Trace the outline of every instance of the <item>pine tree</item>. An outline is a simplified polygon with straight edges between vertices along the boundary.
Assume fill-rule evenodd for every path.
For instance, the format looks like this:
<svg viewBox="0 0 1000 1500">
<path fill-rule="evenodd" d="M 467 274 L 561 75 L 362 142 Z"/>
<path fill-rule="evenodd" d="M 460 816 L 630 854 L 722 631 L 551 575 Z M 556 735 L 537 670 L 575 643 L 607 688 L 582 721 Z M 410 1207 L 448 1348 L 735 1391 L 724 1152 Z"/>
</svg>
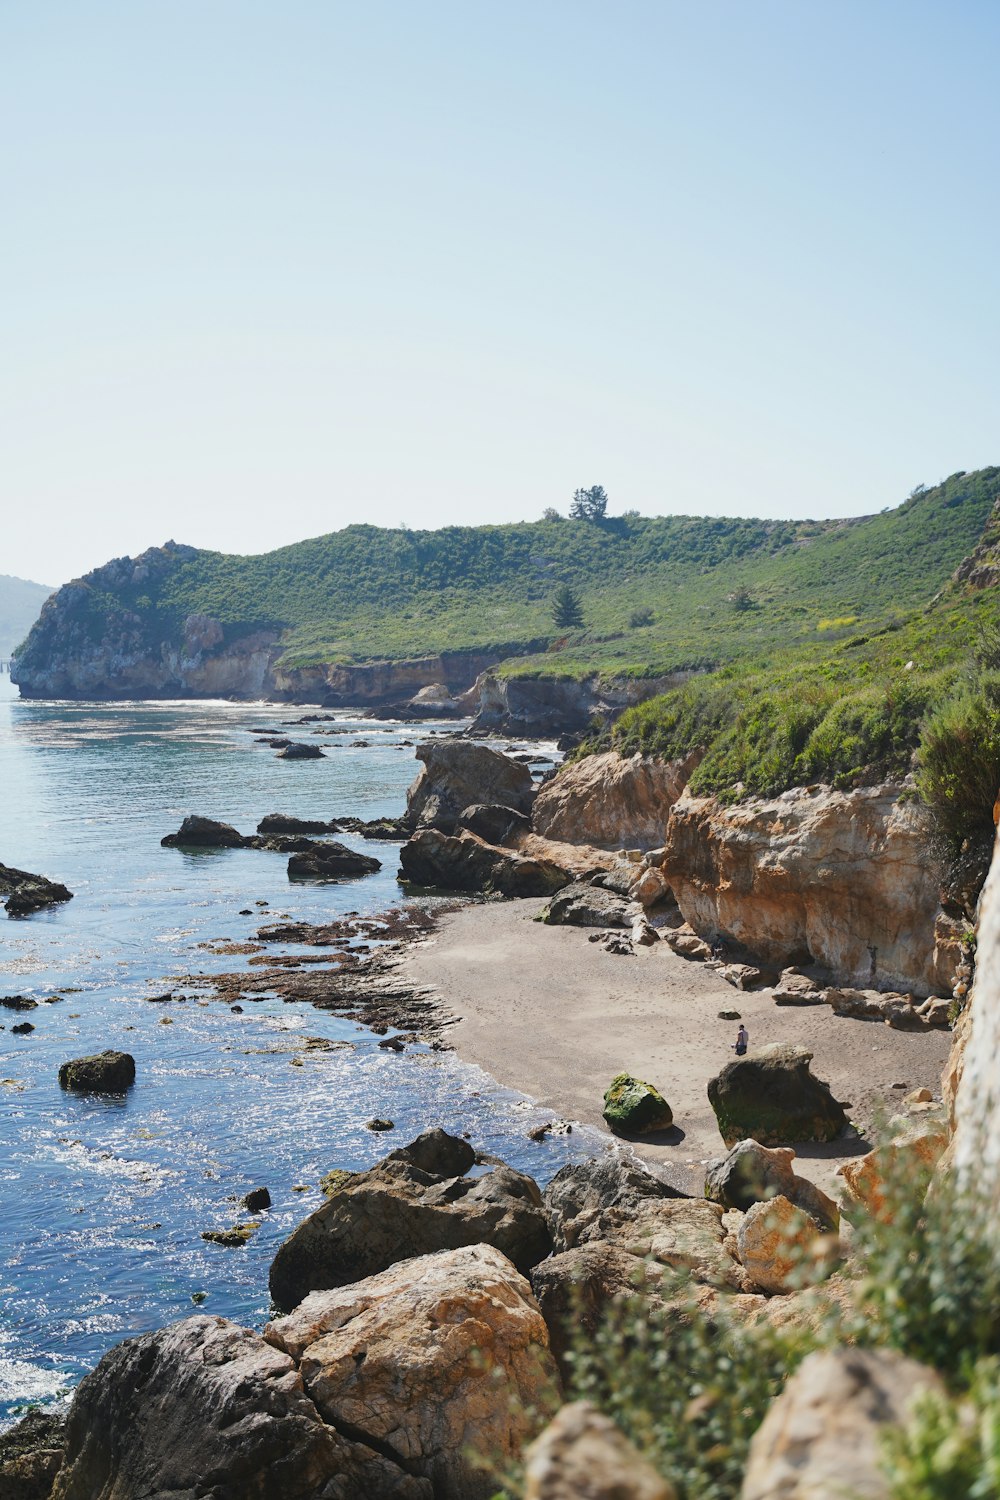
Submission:
<svg viewBox="0 0 1000 1500">
<path fill-rule="evenodd" d="M 563 629 L 580 628 L 584 623 L 580 596 L 567 584 L 563 584 L 557 589 L 552 606 L 552 617 L 556 626 Z"/>
<path fill-rule="evenodd" d="M 575 491 L 570 509 L 571 518 L 600 522 L 606 518 L 608 497 L 602 485 L 594 485 L 588 488 L 579 488 Z"/>
</svg>

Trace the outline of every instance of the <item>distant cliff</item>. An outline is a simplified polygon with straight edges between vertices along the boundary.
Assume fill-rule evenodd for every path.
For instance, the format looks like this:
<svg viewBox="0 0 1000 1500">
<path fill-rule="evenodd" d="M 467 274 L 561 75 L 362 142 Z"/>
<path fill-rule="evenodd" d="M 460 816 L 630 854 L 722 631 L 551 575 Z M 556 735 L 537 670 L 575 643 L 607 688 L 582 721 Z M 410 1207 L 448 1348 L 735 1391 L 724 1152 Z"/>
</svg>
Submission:
<svg viewBox="0 0 1000 1500">
<path fill-rule="evenodd" d="M 0 575 L 0 658 L 7 659 L 27 635 L 43 604 L 52 591 L 48 586 L 9 575 Z"/>
</svg>

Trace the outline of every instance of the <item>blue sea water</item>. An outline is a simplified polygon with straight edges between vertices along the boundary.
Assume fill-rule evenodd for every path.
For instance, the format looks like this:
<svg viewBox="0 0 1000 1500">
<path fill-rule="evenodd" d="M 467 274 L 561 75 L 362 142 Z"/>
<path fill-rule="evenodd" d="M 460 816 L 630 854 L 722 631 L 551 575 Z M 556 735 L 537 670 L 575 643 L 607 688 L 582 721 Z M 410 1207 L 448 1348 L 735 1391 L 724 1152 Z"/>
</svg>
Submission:
<svg viewBox="0 0 1000 1500">
<path fill-rule="evenodd" d="M 333 886 L 290 883 L 286 856 L 253 850 L 186 854 L 158 843 L 189 811 L 220 818 L 249 833 L 268 811 L 314 817 L 398 815 L 417 767 L 408 741 L 447 727 L 373 722 L 339 712 L 336 723 L 293 728 L 296 740 L 333 728 L 347 732 L 315 738 L 327 753 L 321 761 L 281 761 L 248 730 L 254 725 L 281 727 L 308 711 L 299 707 L 196 702 L 101 705 L 22 702 L 0 677 L 0 861 L 63 881 L 76 894 L 69 904 L 17 921 L 0 914 L 0 996 L 24 994 L 43 1002 L 33 1011 L 0 1013 L 0 1427 L 31 1402 L 47 1403 L 71 1388 L 114 1342 L 191 1313 L 196 1305 L 259 1328 L 268 1316 L 267 1271 L 278 1244 L 321 1199 L 317 1180 L 332 1167 L 360 1169 L 430 1125 L 470 1134 L 472 1141 L 545 1181 L 561 1164 L 602 1150 L 602 1138 L 587 1130 L 531 1144 L 526 1130 L 546 1116 L 457 1056 L 423 1047 L 387 1053 L 368 1029 L 302 1003 L 245 1002 L 243 1015 L 190 989 L 184 1002 L 150 1003 L 181 974 L 231 972 L 249 961 L 201 945 L 251 940 L 260 922 L 281 916 L 318 923 L 352 912 L 373 916 L 401 902 L 395 844 L 342 840 L 384 860 L 379 874 Z M 129 1051 L 137 1061 L 137 1083 L 124 1099 L 68 1096 L 56 1083 L 60 1062 L 107 1047 Z M 201 1240 L 201 1232 L 247 1218 L 236 1200 L 259 1184 L 269 1187 L 273 1206 L 245 1248 L 223 1248 Z M 376 1114 L 396 1121 L 394 1135 L 372 1135 L 364 1122 Z M 303 1037 L 323 1037 L 342 1046 L 302 1052 Z M 10 1028 L 26 1018 L 36 1029 L 21 1037 Z"/>
</svg>

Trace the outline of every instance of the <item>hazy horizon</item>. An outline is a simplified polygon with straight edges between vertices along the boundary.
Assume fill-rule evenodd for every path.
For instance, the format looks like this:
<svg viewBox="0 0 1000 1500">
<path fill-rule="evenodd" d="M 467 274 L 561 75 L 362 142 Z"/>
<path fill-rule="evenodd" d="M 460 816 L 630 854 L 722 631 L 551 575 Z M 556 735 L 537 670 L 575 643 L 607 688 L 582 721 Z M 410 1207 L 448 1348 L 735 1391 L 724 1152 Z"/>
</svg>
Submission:
<svg viewBox="0 0 1000 1500">
<path fill-rule="evenodd" d="M 950 9 L 898 1 L 696 7 L 674 0 L 634 0 L 614 9 L 585 0 L 489 9 L 440 0 L 418 9 L 390 0 L 374 8 L 305 0 L 290 8 L 177 0 L 168 10 L 104 0 L 84 9 L 56 0 L 0 14 L 1 120 L 10 146 L 0 166 L 6 211 L 3 400 L 5 520 L 0 570 L 57 584 L 169 538 L 212 550 L 257 554 L 360 521 L 417 529 L 537 518 L 548 505 L 564 512 L 577 485 L 604 484 L 614 513 L 826 518 L 871 513 L 900 503 L 913 488 L 994 461 L 1000 381 L 994 354 L 1000 301 L 994 265 L 1000 211 L 993 191 L 1000 111 L 994 81 L 1000 11 L 977 0 Z"/>
</svg>

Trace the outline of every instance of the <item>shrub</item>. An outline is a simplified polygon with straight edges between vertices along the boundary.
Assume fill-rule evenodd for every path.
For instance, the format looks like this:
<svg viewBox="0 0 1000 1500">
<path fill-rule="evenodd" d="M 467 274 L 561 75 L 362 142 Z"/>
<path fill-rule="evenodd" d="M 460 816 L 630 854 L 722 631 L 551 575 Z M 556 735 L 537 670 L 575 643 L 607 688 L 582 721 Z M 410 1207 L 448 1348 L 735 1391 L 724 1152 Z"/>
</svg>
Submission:
<svg viewBox="0 0 1000 1500">
<path fill-rule="evenodd" d="M 1000 790 L 1000 672 L 982 672 L 962 682 L 954 694 L 929 715 L 924 722 L 918 756 L 917 781 L 919 792 L 952 850 L 958 852 L 966 840 L 979 840 L 993 836 L 993 808 Z"/>
<path fill-rule="evenodd" d="M 653 610 L 649 606 L 634 610 L 630 615 L 628 623 L 630 628 L 634 629 L 649 626 L 654 623 L 655 617 Z"/>
</svg>

